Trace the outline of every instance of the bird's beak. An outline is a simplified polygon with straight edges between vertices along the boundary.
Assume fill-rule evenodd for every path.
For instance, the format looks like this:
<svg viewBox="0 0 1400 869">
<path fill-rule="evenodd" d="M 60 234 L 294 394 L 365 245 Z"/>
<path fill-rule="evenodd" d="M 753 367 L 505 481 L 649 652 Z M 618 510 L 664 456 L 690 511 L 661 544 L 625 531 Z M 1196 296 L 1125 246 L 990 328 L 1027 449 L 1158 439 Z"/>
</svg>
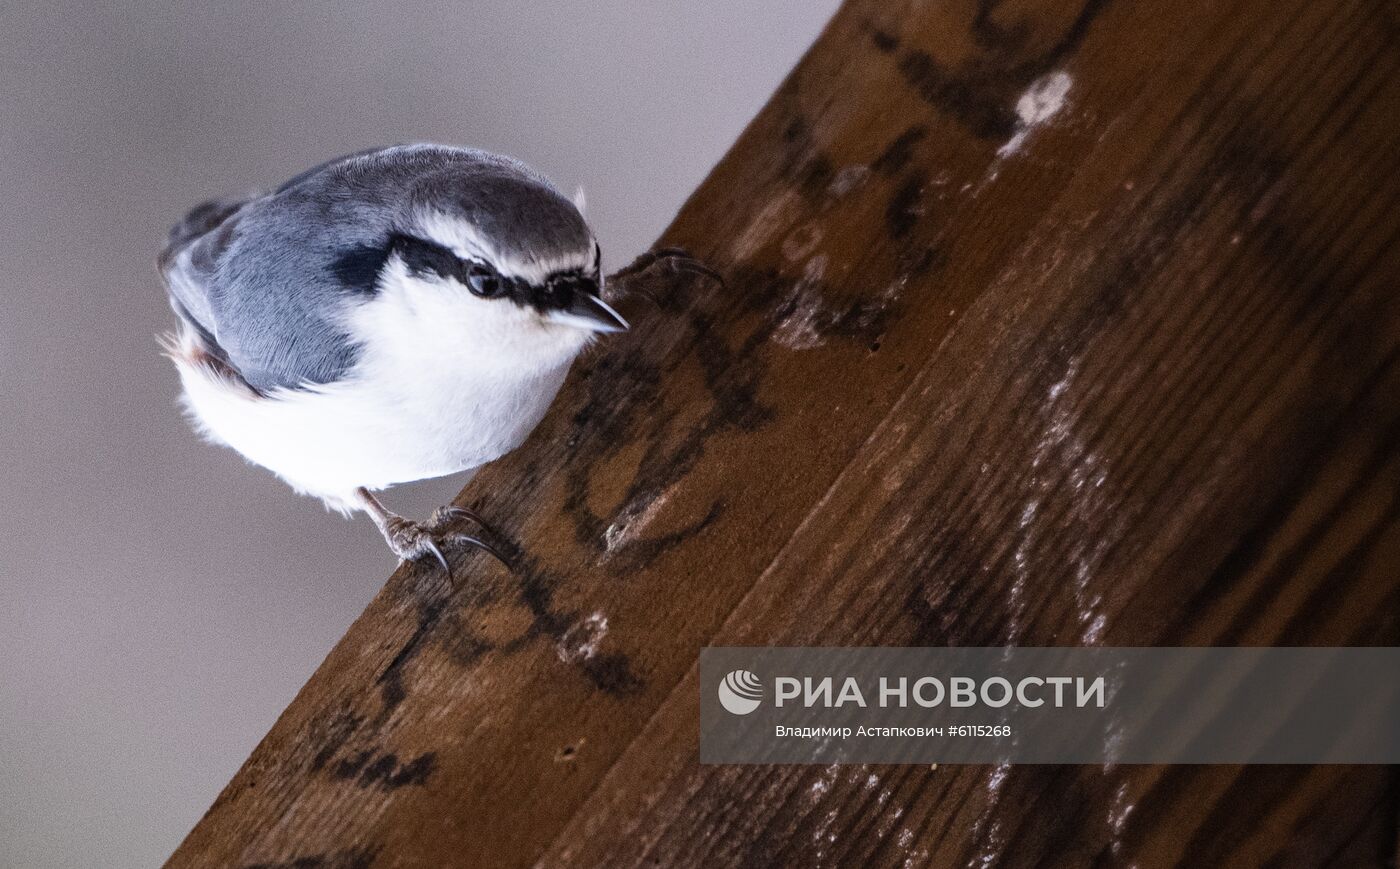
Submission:
<svg viewBox="0 0 1400 869">
<path fill-rule="evenodd" d="M 629 329 L 629 324 L 621 315 L 598 296 L 590 293 L 576 293 L 573 303 L 568 308 L 552 311 L 546 317 L 551 322 L 595 332 L 621 332 Z"/>
</svg>

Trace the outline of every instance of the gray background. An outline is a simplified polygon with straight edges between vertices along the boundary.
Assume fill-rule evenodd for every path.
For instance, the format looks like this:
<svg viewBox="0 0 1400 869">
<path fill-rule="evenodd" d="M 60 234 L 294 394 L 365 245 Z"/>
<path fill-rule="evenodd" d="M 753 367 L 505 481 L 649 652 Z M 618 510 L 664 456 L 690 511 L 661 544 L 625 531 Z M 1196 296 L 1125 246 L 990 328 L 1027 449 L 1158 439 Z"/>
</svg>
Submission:
<svg viewBox="0 0 1400 869">
<path fill-rule="evenodd" d="M 513 154 L 542 169 L 567 190 L 583 184 L 608 263 L 617 266 L 648 245 L 820 30 L 837 2 L 706 2 L 264 4 L 233 1 L 174 10 L 154 0 L 107 4 L 20 2 L 0 10 L 0 461 L 4 503 L 0 515 L 0 861 L 3 866 L 151 866 L 169 853 L 385 578 L 393 562 L 370 523 L 331 516 L 230 452 L 199 443 L 175 411 L 176 379 L 152 338 L 171 321 L 151 261 L 170 222 L 203 197 L 272 184 L 319 160 L 370 145 L 419 140 L 472 144 Z M 390 505 L 417 516 L 456 493 L 453 479 L 391 492 Z"/>
</svg>

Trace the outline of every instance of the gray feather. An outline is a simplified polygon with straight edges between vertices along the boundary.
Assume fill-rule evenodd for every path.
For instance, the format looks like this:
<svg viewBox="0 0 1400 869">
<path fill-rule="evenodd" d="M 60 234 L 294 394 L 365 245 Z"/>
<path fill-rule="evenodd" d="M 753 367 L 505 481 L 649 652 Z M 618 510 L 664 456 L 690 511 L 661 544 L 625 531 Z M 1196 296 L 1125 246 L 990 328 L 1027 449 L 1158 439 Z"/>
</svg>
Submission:
<svg viewBox="0 0 1400 869">
<path fill-rule="evenodd" d="M 467 219 L 502 252 L 520 258 L 545 257 L 591 245 L 589 229 L 567 199 L 544 178 L 517 161 L 475 150 L 416 144 L 379 149 L 333 160 L 298 175 L 270 194 L 201 204 L 174 228 L 159 262 L 174 310 L 217 355 L 258 391 L 336 382 L 355 364 L 357 349 L 342 325 L 345 309 L 373 295 L 392 235 L 411 229 L 415 214 L 435 209 Z"/>
</svg>

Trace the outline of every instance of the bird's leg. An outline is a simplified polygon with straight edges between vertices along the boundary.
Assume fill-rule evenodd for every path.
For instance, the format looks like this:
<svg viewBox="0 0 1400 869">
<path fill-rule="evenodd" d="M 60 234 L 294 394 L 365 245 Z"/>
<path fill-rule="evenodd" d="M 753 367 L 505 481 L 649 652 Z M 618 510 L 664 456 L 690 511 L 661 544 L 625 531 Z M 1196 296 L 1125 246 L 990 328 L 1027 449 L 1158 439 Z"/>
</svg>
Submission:
<svg viewBox="0 0 1400 869">
<path fill-rule="evenodd" d="M 434 556 L 451 578 L 455 580 L 451 567 L 442 551 L 442 544 L 464 543 L 486 551 L 509 569 L 513 569 L 511 564 L 499 550 L 476 536 L 459 533 L 441 534 L 441 527 L 457 515 L 449 511 L 445 516 L 443 509 L 435 512 L 432 523 L 427 525 L 408 520 L 390 511 L 365 487 L 355 490 L 355 500 L 375 523 L 392 551 L 403 560 L 416 560 L 428 555 Z M 463 513 L 473 515 L 468 510 Z"/>
<path fill-rule="evenodd" d="M 403 560 L 415 560 L 431 553 L 439 562 L 451 578 L 452 574 L 451 568 L 433 536 L 431 530 L 424 526 L 406 519 L 390 511 L 371 493 L 362 486 L 355 491 L 356 500 L 378 527 L 391 550 Z"/>
</svg>

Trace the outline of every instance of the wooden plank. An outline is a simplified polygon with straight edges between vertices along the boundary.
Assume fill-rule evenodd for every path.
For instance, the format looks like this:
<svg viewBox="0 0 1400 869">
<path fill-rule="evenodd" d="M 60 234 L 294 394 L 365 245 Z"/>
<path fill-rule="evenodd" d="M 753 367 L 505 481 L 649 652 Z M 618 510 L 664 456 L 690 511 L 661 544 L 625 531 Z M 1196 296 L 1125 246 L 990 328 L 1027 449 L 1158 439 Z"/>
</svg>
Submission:
<svg viewBox="0 0 1400 869">
<path fill-rule="evenodd" d="M 851 1 L 665 233 L 726 273 L 728 286 L 657 278 L 625 303 L 635 329 L 586 360 L 526 447 L 479 475 L 461 499 L 500 523 L 522 550 L 518 577 L 475 559 L 466 589 L 449 595 L 430 571 L 400 570 L 342 640 L 175 855 L 171 865 L 1380 865 L 1394 856 L 1399 795 L 1393 770 L 1344 767 L 699 767 L 695 656 L 702 645 L 1394 644 L 1400 640 L 1400 314 L 1395 156 L 1400 150 L 1398 21 L 1389 6 L 1358 0 L 1154 4 Z"/>
</svg>

